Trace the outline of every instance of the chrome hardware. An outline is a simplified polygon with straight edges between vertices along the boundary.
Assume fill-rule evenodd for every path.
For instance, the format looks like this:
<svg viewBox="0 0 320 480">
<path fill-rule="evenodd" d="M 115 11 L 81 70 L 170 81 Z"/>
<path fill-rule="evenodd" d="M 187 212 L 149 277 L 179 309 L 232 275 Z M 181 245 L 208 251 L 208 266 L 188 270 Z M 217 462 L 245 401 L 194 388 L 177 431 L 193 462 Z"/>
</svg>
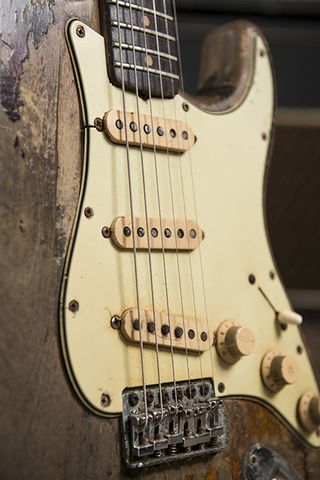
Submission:
<svg viewBox="0 0 320 480">
<path fill-rule="evenodd" d="M 244 479 L 249 480 L 302 480 L 301 476 L 296 473 L 287 463 L 282 457 L 272 450 L 258 444 L 250 449 L 246 454 L 243 467 L 244 473 Z"/>
<path fill-rule="evenodd" d="M 172 383 L 161 385 L 163 407 L 161 411 L 159 386 L 147 387 L 147 397 L 152 398 L 152 402 L 147 402 L 147 419 L 144 404 L 144 393 L 142 388 L 128 389 L 123 394 L 123 422 L 124 458 L 127 465 L 131 468 L 137 468 L 184 459 L 191 457 L 215 453 L 222 450 L 227 445 L 226 416 L 223 401 L 215 397 L 213 384 L 211 380 L 206 379 L 194 381 L 177 383 L 176 390 Z M 136 401 L 132 402 L 133 395 Z"/>
</svg>

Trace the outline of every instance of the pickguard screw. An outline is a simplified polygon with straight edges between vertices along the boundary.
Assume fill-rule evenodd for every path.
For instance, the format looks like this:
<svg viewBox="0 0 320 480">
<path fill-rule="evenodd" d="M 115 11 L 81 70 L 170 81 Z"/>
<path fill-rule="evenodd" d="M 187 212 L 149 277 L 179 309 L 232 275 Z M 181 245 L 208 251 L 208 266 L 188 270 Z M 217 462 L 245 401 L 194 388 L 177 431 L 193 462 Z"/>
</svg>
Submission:
<svg viewBox="0 0 320 480">
<path fill-rule="evenodd" d="M 262 138 L 262 140 L 266 141 L 267 139 L 267 135 L 264 131 L 261 136 Z"/>
<path fill-rule="evenodd" d="M 105 392 L 103 393 L 102 393 L 100 402 L 102 407 L 103 408 L 107 408 L 111 403 L 111 399 L 109 394 Z"/>
<path fill-rule="evenodd" d="M 77 312 L 79 309 L 79 303 L 75 300 L 71 300 L 73 301 L 70 301 L 68 306 L 69 310 L 73 313 Z"/>
<path fill-rule="evenodd" d="M 274 280 L 275 278 L 275 273 L 272 271 L 270 271 L 269 274 L 271 280 Z"/>
<path fill-rule="evenodd" d="M 121 317 L 117 315 L 113 315 L 115 316 L 112 316 L 110 321 L 111 327 L 115 329 L 119 329 L 121 326 Z"/>
<path fill-rule="evenodd" d="M 303 349 L 301 345 L 298 345 L 297 348 L 297 352 L 298 354 L 302 354 L 303 353 Z"/>
<path fill-rule="evenodd" d="M 79 25 L 76 29 L 76 34 L 81 38 L 83 38 L 85 35 L 85 30 L 83 26 L 81 25 Z"/>
<path fill-rule="evenodd" d="M 218 385 L 218 391 L 221 393 L 223 393 L 225 389 L 225 386 L 223 382 L 220 382 Z"/>
<path fill-rule="evenodd" d="M 109 227 L 105 226 L 104 226 L 101 231 L 102 234 L 104 238 L 110 238 L 111 234 L 111 229 Z"/>
<path fill-rule="evenodd" d="M 256 280 L 255 276 L 252 274 L 250 274 L 248 278 L 250 284 L 254 284 Z"/>
<path fill-rule="evenodd" d="M 84 210 L 84 214 L 88 219 L 89 217 L 89 219 L 93 217 L 94 213 L 93 209 L 90 207 L 86 207 Z"/>
<path fill-rule="evenodd" d="M 182 107 L 185 112 L 189 111 L 189 106 L 185 101 L 182 105 Z"/>
<path fill-rule="evenodd" d="M 103 122 L 101 118 L 97 117 L 94 121 L 94 125 L 98 131 L 102 131 L 103 129 Z"/>
<path fill-rule="evenodd" d="M 265 50 L 261 49 L 260 50 L 260 55 L 262 58 L 265 54 Z"/>
</svg>

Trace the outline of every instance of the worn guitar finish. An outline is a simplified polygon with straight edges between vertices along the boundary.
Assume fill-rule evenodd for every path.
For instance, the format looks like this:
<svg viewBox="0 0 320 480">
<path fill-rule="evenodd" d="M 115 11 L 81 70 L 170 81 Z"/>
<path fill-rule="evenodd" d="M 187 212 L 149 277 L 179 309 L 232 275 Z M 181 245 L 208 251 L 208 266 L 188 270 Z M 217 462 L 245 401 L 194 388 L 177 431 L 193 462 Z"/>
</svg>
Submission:
<svg viewBox="0 0 320 480">
<path fill-rule="evenodd" d="M 3 177 L 7 180 L 1 189 L 2 206 L 12 205 L 4 210 L 0 251 L 7 253 L 1 259 L 3 270 L 8 271 L 0 293 L 3 306 L 1 316 L 2 325 L 1 350 L 4 354 L 6 368 L 1 369 L 1 392 L 0 401 L 2 410 L 0 435 L 1 479 L 76 479 L 133 478 L 122 466 L 119 449 L 119 425 L 117 419 L 99 418 L 83 407 L 72 394 L 72 389 L 65 377 L 62 358 L 59 354 L 56 318 L 58 299 L 57 285 L 62 274 L 62 266 L 75 208 L 80 171 L 80 134 L 74 127 L 77 113 L 76 91 L 62 32 L 64 20 L 76 15 L 98 31 L 98 22 L 91 5 L 77 2 L 76 7 L 59 3 L 41 12 L 41 23 L 26 25 L 34 33 L 33 44 L 30 40 L 30 59 L 24 62 L 24 75 L 14 95 L 20 95 L 24 103 L 24 108 L 8 88 L 4 91 L 1 121 L 7 136 L 1 136 Z M 319 475 L 319 454 L 301 441 L 286 425 L 264 406 L 248 400 L 236 398 L 225 401 L 230 427 L 229 446 L 219 454 L 190 462 L 142 472 L 136 478 L 153 479 L 236 479 L 241 478 L 245 455 L 258 442 L 279 454 L 303 478 L 317 479 Z M 21 43 L 12 43 L 16 64 L 24 61 L 23 52 L 19 51 Z M 46 30 L 54 15 L 56 20 L 45 36 Z M 12 70 L 7 76 L 19 75 L 19 70 Z M 60 46 L 52 52 L 52 42 Z M 45 108 L 50 97 L 50 109 Z M 20 121 L 12 123 L 18 116 Z"/>
<path fill-rule="evenodd" d="M 130 148 L 130 174 L 132 198 L 129 194 L 125 149 L 108 142 L 102 132 L 94 128 L 85 128 L 86 161 L 84 170 L 81 199 L 65 272 L 65 282 L 62 292 L 62 333 L 64 354 L 71 378 L 80 397 L 87 406 L 100 415 L 120 413 L 122 409 L 122 392 L 129 387 L 158 384 L 157 365 L 162 383 L 214 377 L 215 382 L 224 384 L 224 394 L 256 397 L 275 409 L 309 443 L 319 447 L 320 441 L 315 433 L 306 433 L 299 423 L 296 413 L 300 398 L 307 390 L 318 391 L 306 354 L 296 352 L 302 341 L 297 326 L 291 325 L 283 331 L 276 314 L 290 308 L 270 252 L 264 224 L 263 205 L 264 173 L 273 116 L 273 89 L 271 69 L 265 45 L 257 33 L 252 30 L 252 69 L 246 92 L 233 109 L 219 115 L 201 111 L 189 102 L 187 114 L 183 109 L 185 100 L 178 95 L 173 99 L 152 99 L 152 114 L 187 122 L 198 139 L 188 153 L 175 156 L 157 150 L 155 161 L 152 151 L 135 149 Z M 139 228 L 146 233 L 153 224 L 136 224 L 137 274 L 135 278 L 134 252 L 116 249 L 112 241 L 101 233 L 105 226 L 109 227 L 117 216 L 131 213 L 131 199 L 134 215 L 144 218 L 146 204 L 149 218 L 159 218 L 159 191 L 162 218 L 184 219 L 193 218 L 201 225 L 205 235 L 203 242 L 192 253 L 156 252 L 139 251 Z M 75 19 L 68 26 L 68 37 L 74 63 L 80 82 L 85 124 L 92 125 L 108 110 L 122 108 L 122 90 L 107 83 L 103 37 Z M 158 312 L 169 311 L 174 315 L 194 316 L 194 342 L 209 343 L 200 356 L 163 350 L 143 348 L 144 378 L 142 373 L 140 345 L 128 344 L 110 320 L 132 307 Z M 255 341 L 254 349 L 226 365 L 212 346 L 212 334 L 222 322 L 227 322 L 225 332 L 227 343 L 227 327 L 234 327 L 232 321 L 245 328 Z M 149 113 L 150 101 L 137 99 L 133 93 L 125 92 L 125 103 L 130 112 L 138 108 L 141 115 Z M 160 345 L 165 334 L 160 331 L 165 322 L 156 327 Z M 207 325 L 204 330 L 197 326 L 197 319 Z M 186 338 L 188 333 L 182 321 L 180 327 Z M 139 288 L 139 306 L 136 297 L 136 281 Z M 147 328 L 147 322 L 141 320 L 142 330 Z M 115 357 L 117 361 L 117 371 L 112 368 Z M 86 32 L 83 36 L 78 34 L 80 27 Z M 277 356 L 276 361 L 271 369 L 271 361 Z M 130 223 L 129 233 L 135 230 Z"/>
</svg>

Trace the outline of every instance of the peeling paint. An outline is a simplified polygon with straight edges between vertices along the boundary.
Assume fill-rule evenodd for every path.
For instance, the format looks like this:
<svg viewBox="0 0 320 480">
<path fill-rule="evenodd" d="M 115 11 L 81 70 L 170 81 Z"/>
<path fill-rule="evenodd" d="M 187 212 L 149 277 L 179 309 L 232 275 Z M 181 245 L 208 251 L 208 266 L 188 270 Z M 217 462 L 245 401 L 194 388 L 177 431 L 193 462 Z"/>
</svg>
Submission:
<svg viewBox="0 0 320 480">
<path fill-rule="evenodd" d="M 23 62 L 29 57 L 28 45 L 29 35 L 36 50 L 40 43 L 42 36 L 48 32 L 49 25 L 53 23 L 54 19 L 52 7 L 54 4 L 54 0 L 29 0 L 26 4 L 25 0 L 15 0 L 14 3 L 10 0 L 3 0 L 0 5 L 0 16 L 2 19 L 2 30 L 0 36 L 1 57 L 0 60 L 0 100 L 5 112 L 12 121 L 19 120 L 20 116 L 19 110 L 23 103 L 20 94 L 20 78 L 23 72 Z"/>
</svg>

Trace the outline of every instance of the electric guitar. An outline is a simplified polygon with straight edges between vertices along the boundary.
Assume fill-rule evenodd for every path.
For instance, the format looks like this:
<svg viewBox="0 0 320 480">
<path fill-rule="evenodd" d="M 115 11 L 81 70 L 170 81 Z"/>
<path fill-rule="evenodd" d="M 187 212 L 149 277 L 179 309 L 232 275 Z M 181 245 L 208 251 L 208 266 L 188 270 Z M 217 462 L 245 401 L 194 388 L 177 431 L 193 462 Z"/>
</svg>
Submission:
<svg viewBox="0 0 320 480">
<path fill-rule="evenodd" d="M 80 96 L 84 137 L 81 193 L 65 266 L 61 291 L 60 325 L 63 356 L 71 383 L 84 407 L 100 417 L 119 417 L 121 426 L 119 453 L 127 469 L 150 468 L 190 459 L 210 467 L 221 478 L 318 478 L 320 461 L 313 453 L 320 445 L 319 431 L 320 417 L 318 389 L 298 327 L 302 320 L 292 309 L 280 280 L 270 249 L 264 215 L 264 198 L 274 110 L 273 78 L 268 48 L 260 32 L 250 24 L 242 22 L 209 35 L 204 45 L 200 85 L 203 94 L 193 98 L 184 93 L 174 0 L 105 0 L 101 5 L 102 35 L 80 19 L 72 18 L 66 25 L 66 36 Z M 233 468 L 226 469 L 225 458 L 233 459 Z"/>
</svg>

